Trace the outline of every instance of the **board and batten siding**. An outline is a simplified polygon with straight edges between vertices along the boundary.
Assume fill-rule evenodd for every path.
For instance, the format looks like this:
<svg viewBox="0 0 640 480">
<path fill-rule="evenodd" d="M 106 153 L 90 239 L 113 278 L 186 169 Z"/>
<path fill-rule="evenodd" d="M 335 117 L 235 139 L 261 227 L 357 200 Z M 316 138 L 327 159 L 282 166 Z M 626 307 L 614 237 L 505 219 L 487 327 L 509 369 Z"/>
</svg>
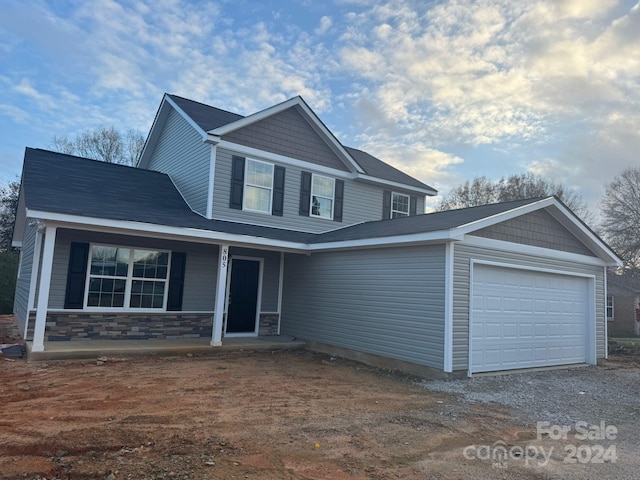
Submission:
<svg viewBox="0 0 640 480">
<path fill-rule="evenodd" d="M 16 278 L 16 287 L 14 299 L 14 313 L 18 324 L 20 328 L 20 334 L 24 333 L 29 311 L 32 306 L 28 305 L 31 279 L 35 253 L 35 245 L 37 233 L 37 225 L 30 226 L 26 224 L 21 250 L 19 271 L 20 275 Z"/>
<path fill-rule="evenodd" d="M 453 313 L 453 370 L 468 370 L 469 344 L 469 320 L 470 268 L 472 259 L 496 262 L 512 265 L 516 267 L 520 266 L 555 270 L 559 273 L 567 272 L 591 275 L 595 276 L 596 350 L 596 356 L 602 359 L 605 355 L 605 337 L 604 310 L 605 306 L 604 289 L 604 267 L 595 265 L 583 264 L 572 261 L 527 254 L 511 252 L 479 246 L 457 243 L 454 250 Z"/>
<path fill-rule="evenodd" d="M 211 146 L 204 143 L 201 135 L 179 114 L 175 110 L 171 109 L 154 150 L 147 165 L 148 169 L 168 174 L 192 210 L 206 216 L 209 182 L 209 175 L 211 152 Z"/>
<path fill-rule="evenodd" d="M 234 247 L 230 247 L 230 256 L 231 260 L 235 256 L 254 257 L 263 259 L 262 285 L 261 308 L 261 312 L 270 313 L 274 313 L 278 311 L 279 288 L 280 272 L 280 252 Z"/>
<path fill-rule="evenodd" d="M 356 250 L 321 253 L 306 256 L 291 254 L 285 254 L 284 281 L 281 321 L 281 331 L 303 339 L 436 368 L 442 369 L 444 357 L 445 265 L 445 245 L 432 245 L 395 248 Z"/>
<path fill-rule="evenodd" d="M 258 157 L 249 157 L 285 166 L 285 183 L 283 216 L 278 216 L 229 208 L 229 201 L 231 181 L 232 159 L 234 152 L 227 149 L 218 148 L 217 153 L 214 192 L 213 213 L 214 218 L 315 233 L 323 232 L 366 221 L 382 220 L 383 196 L 383 188 L 373 185 L 345 179 L 343 209 L 343 222 L 338 222 L 326 219 L 299 215 L 301 176 L 302 168 L 294 166 L 282 164 Z M 424 197 L 418 196 L 418 212 L 424 212 Z M 312 169 L 303 169 L 308 172 Z"/>
<path fill-rule="evenodd" d="M 81 242 L 128 247 L 136 247 L 150 249 L 168 250 L 186 253 L 186 261 L 183 296 L 182 311 L 199 312 L 210 312 L 214 310 L 218 257 L 218 245 L 213 245 L 179 242 L 160 239 L 147 239 L 142 237 L 118 235 L 94 232 L 59 229 L 56 237 L 49 302 L 49 309 L 63 309 L 64 305 L 70 246 L 71 242 Z"/>
</svg>

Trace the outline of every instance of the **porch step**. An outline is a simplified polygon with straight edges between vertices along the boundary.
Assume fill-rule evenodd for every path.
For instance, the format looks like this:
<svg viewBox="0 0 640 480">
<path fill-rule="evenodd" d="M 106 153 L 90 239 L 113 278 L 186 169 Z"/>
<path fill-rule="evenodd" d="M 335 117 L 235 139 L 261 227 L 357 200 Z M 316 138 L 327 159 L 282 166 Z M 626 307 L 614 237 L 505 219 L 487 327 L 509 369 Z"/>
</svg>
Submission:
<svg viewBox="0 0 640 480">
<path fill-rule="evenodd" d="M 223 339 L 221 346 L 212 347 L 207 339 L 153 340 L 98 340 L 45 342 L 45 352 L 35 352 L 32 348 L 32 342 L 26 342 L 27 356 L 28 362 L 73 359 L 91 359 L 101 357 L 126 356 L 181 356 L 189 354 L 212 355 L 232 351 L 250 351 L 269 350 L 302 349 L 306 348 L 306 343 L 301 340 L 274 337 L 271 341 L 266 337 L 240 337 Z"/>
</svg>

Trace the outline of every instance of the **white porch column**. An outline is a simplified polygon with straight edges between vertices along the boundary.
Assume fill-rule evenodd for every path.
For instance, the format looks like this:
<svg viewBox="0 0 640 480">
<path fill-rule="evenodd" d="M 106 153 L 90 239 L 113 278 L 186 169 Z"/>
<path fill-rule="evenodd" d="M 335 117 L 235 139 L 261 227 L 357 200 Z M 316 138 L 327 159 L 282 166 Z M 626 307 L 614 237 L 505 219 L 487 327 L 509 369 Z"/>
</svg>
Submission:
<svg viewBox="0 0 640 480">
<path fill-rule="evenodd" d="M 23 337 L 25 339 L 27 338 L 30 318 L 30 313 L 32 309 L 36 308 L 35 301 L 35 294 L 37 286 L 38 273 L 40 265 L 40 259 L 41 255 L 43 231 L 44 226 L 42 223 L 38 223 L 34 247 L 32 269 L 29 291 L 27 314 L 27 317 L 25 323 L 25 329 Z"/>
<path fill-rule="evenodd" d="M 44 337 L 49 297 L 51 278 L 54 250 L 57 226 L 46 225 L 44 233 L 44 241 L 38 297 L 33 343 L 31 351 L 40 352 L 44 351 Z"/>
<path fill-rule="evenodd" d="M 222 344 L 221 337 L 222 339 L 223 317 L 225 306 L 227 275 L 229 260 L 229 244 L 221 244 L 219 250 L 218 273 L 216 291 L 212 337 L 210 344 L 213 346 L 221 346 Z"/>
</svg>

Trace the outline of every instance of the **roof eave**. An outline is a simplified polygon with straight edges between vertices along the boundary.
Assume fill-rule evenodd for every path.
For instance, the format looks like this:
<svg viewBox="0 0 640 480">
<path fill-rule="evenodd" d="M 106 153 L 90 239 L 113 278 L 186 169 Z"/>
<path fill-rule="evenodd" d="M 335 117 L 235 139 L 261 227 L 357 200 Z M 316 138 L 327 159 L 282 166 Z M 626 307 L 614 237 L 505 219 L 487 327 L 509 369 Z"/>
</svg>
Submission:
<svg viewBox="0 0 640 480">
<path fill-rule="evenodd" d="M 356 179 L 370 183 L 406 190 L 412 191 L 418 193 L 428 196 L 434 196 L 438 193 L 436 190 L 429 188 L 425 188 L 414 186 L 400 182 L 384 179 L 365 174 L 357 174 Z"/>
<path fill-rule="evenodd" d="M 623 261 L 598 237 L 589 229 L 568 209 L 553 196 L 539 200 L 487 217 L 460 226 L 453 229 L 459 234 L 464 235 L 508 220 L 541 209 L 545 209 L 566 228 L 589 248 L 600 258 L 604 261 L 607 266 L 621 266 Z"/>
<path fill-rule="evenodd" d="M 139 168 L 146 168 L 146 164 L 149 160 L 155 148 L 170 110 L 172 108 L 200 134 L 205 142 L 209 139 L 207 133 L 188 115 L 176 104 L 166 92 L 156 113 L 156 114 L 139 159 L 135 166 Z"/>
</svg>

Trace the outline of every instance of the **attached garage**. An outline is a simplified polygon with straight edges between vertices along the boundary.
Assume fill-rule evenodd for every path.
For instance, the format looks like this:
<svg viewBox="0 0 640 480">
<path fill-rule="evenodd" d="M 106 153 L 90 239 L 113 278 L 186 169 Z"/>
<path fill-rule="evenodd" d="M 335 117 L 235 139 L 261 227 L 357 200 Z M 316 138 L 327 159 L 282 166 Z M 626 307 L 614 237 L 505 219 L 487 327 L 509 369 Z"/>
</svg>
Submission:
<svg viewBox="0 0 640 480">
<path fill-rule="evenodd" d="M 595 358 L 594 347 L 595 341 L 593 277 L 488 263 L 473 263 L 470 300 L 470 373 L 474 373 L 593 362 Z"/>
</svg>

